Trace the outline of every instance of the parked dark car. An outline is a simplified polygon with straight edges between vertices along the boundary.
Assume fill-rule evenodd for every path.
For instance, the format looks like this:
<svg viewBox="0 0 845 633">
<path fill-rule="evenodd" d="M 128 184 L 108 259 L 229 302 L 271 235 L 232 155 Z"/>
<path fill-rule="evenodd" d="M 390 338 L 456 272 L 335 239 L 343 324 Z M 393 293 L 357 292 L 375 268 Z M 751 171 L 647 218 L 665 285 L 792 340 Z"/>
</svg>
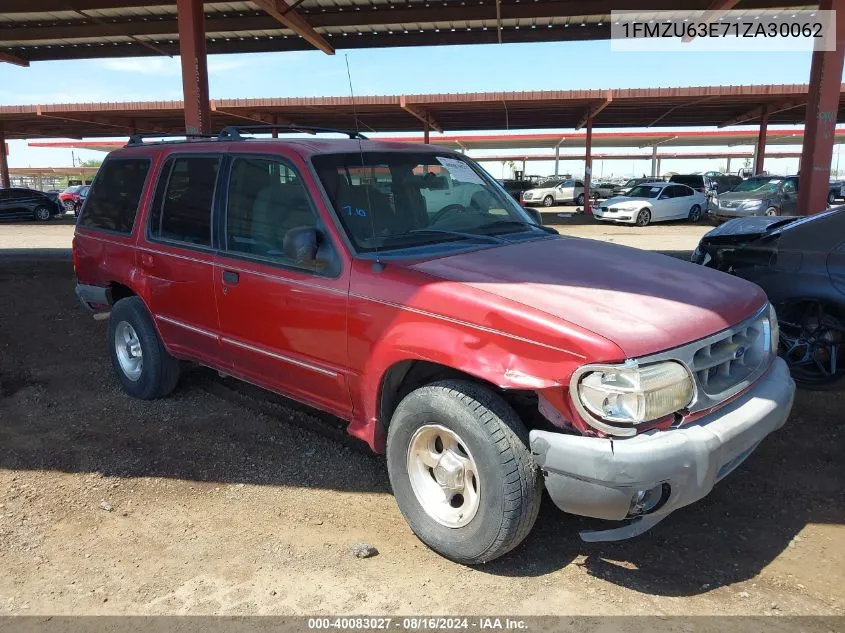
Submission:
<svg viewBox="0 0 845 633">
<path fill-rule="evenodd" d="M 693 262 L 742 277 L 762 287 L 775 307 L 780 325 L 779 353 L 786 361 L 796 382 L 808 388 L 820 389 L 841 386 L 845 373 L 845 205 L 810 217 L 749 217 L 733 219 L 712 230 L 703 237 L 692 257 Z"/>
<path fill-rule="evenodd" d="M 536 186 L 536 183 L 529 180 L 523 180 L 507 179 L 499 181 L 508 194 L 512 196 L 516 201 L 521 202 L 523 193 L 528 190 Z"/>
<path fill-rule="evenodd" d="M 0 190 L 0 218 L 4 219 L 19 218 L 30 218 L 45 222 L 55 216 L 63 214 L 64 210 L 55 199 L 51 199 L 50 195 L 39 191 L 25 188 L 11 188 Z"/>
<path fill-rule="evenodd" d="M 670 177 L 669 182 L 681 184 L 691 187 L 691 188 L 704 194 L 718 193 L 718 185 L 716 177 L 707 176 L 702 174 L 691 174 L 685 175 L 681 174 L 677 174 Z"/>
<path fill-rule="evenodd" d="M 756 176 L 743 181 L 731 191 L 719 195 L 717 204 L 711 211 L 711 215 L 717 218 L 726 218 L 764 215 L 768 216 L 789 215 L 797 212 L 798 176 Z"/>
</svg>

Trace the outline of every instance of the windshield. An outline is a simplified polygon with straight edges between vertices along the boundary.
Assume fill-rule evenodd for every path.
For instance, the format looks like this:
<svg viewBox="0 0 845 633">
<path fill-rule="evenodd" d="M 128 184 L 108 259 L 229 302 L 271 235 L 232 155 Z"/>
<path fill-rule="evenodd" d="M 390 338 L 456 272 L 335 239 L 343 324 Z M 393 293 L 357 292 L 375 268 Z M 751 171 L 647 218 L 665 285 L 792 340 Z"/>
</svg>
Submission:
<svg viewBox="0 0 845 633">
<path fill-rule="evenodd" d="M 80 184 L 75 186 L 71 186 L 65 189 L 64 192 L 67 193 L 74 193 L 78 192 L 81 188 Z"/>
<path fill-rule="evenodd" d="M 319 155 L 313 158 L 313 164 L 346 233 L 359 252 L 379 251 L 459 241 L 499 243 L 498 236 L 520 234 L 527 238 L 543 235 L 543 228 L 534 225 L 529 215 L 490 177 L 477 165 L 460 157 L 424 152 L 366 152 L 362 153 Z"/>
<path fill-rule="evenodd" d="M 627 195 L 628 197 L 651 198 L 656 198 L 662 190 L 662 187 L 645 185 L 640 185 L 633 188 Z"/>
<path fill-rule="evenodd" d="M 642 181 L 639 179 L 629 179 L 631 180 L 626 181 L 623 186 L 625 188 L 629 188 L 634 186 L 640 183 Z"/>
<path fill-rule="evenodd" d="M 774 193 L 776 192 L 781 181 L 781 179 L 759 178 L 750 178 L 738 184 L 733 190 L 734 192 L 763 193 Z"/>
<path fill-rule="evenodd" d="M 545 180 L 540 182 L 535 188 L 552 188 L 557 186 L 565 182 L 558 179 L 551 179 Z"/>
</svg>

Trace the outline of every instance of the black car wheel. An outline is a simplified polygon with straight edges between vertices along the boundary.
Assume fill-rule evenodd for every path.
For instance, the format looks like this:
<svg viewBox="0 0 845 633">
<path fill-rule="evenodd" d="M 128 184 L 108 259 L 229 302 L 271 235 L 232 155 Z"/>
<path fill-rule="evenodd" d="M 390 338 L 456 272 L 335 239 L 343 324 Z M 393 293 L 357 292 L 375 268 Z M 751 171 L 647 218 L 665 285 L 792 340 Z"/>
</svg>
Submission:
<svg viewBox="0 0 845 633">
<path fill-rule="evenodd" d="M 645 227 L 650 223 L 651 219 L 651 213 L 649 209 L 642 209 L 638 214 L 636 218 L 636 225 L 641 227 Z"/>
<path fill-rule="evenodd" d="M 584 194 L 579 194 L 576 199 L 575 201 L 576 205 L 581 206 L 584 204 Z"/>
<path fill-rule="evenodd" d="M 780 328 L 779 354 L 785 359 L 796 382 L 805 388 L 820 390 L 834 388 L 845 376 L 845 310 L 827 302 L 813 299 L 798 301 L 786 304 L 778 308 Z"/>
<path fill-rule="evenodd" d="M 836 201 L 836 194 L 834 191 L 830 191 L 827 198 L 828 205 L 834 205 Z"/>
<path fill-rule="evenodd" d="M 35 208 L 33 214 L 35 219 L 39 221 L 47 221 L 51 219 L 52 215 L 52 211 L 48 206 L 44 205 L 40 205 Z"/>
<path fill-rule="evenodd" d="M 689 213 L 688 217 L 691 222 L 696 223 L 700 221 L 701 217 L 701 207 L 698 205 L 693 205 Z"/>
</svg>

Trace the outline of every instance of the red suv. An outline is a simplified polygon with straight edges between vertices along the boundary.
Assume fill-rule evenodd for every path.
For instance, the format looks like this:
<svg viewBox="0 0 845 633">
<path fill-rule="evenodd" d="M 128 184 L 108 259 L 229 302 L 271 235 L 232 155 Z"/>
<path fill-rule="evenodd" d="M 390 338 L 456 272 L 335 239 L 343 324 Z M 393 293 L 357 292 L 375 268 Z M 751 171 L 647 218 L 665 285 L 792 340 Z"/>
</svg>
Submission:
<svg viewBox="0 0 845 633">
<path fill-rule="evenodd" d="M 118 380 L 129 395 L 146 399 L 166 396 L 175 388 L 184 362 L 200 363 L 348 420 L 348 431 L 387 456 L 388 474 L 399 508 L 420 540 L 450 559 L 470 564 L 491 561 L 524 540 L 536 519 L 544 485 L 557 507 L 575 514 L 616 521 L 613 528 L 581 533 L 588 540 L 623 539 L 642 533 L 676 509 L 701 499 L 788 418 L 795 388 L 784 362 L 776 356 L 777 322 L 762 290 L 747 281 L 676 259 L 616 245 L 561 236 L 519 206 L 479 165 L 461 154 L 433 146 L 371 141 L 350 132 L 350 139 L 302 138 L 279 140 L 241 136 L 245 129 L 228 129 L 213 139 L 147 143 L 138 138 L 109 155 L 99 171 L 77 226 L 73 247 L 78 296 L 86 306 L 109 317 L 108 345 Z"/>
</svg>

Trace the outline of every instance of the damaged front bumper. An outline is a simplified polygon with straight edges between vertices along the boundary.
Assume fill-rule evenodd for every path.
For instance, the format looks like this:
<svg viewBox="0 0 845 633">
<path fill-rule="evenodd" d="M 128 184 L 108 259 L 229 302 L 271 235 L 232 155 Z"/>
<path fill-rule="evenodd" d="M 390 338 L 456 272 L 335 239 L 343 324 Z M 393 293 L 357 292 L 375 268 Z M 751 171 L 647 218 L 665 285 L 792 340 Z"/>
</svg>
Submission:
<svg viewBox="0 0 845 633">
<path fill-rule="evenodd" d="M 656 430 L 621 439 L 595 438 L 536 430 L 530 432 L 531 449 L 544 475 L 546 488 L 557 507 L 569 513 L 602 519 L 626 521 L 616 529 L 581 533 L 582 539 L 590 541 L 622 540 L 643 533 L 676 509 L 695 502 L 707 495 L 717 482 L 739 465 L 767 435 L 784 425 L 792 407 L 795 386 L 784 360 L 776 358 L 770 369 L 739 397 L 716 411 L 686 426 L 664 430 Z M 656 500 L 649 511 L 638 515 L 637 503 L 643 499 L 644 493 Z"/>
</svg>

